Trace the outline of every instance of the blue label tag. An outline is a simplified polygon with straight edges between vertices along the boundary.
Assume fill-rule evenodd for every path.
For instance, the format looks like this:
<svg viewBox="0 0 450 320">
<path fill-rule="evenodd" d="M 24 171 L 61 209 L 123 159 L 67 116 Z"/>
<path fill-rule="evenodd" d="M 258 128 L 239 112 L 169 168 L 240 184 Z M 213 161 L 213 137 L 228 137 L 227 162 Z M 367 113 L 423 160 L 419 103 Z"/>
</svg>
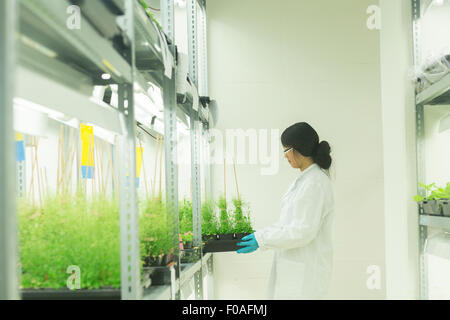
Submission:
<svg viewBox="0 0 450 320">
<path fill-rule="evenodd" d="M 86 179 L 91 179 L 93 178 L 94 168 L 95 167 L 89 166 L 81 166 L 82 174 L 82 178 Z"/>
<path fill-rule="evenodd" d="M 25 161 L 25 152 L 24 141 L 22 140 L 18 141 L 16 141 L 16 161 L 21 162 L 21 161 Z"/>
</svg>

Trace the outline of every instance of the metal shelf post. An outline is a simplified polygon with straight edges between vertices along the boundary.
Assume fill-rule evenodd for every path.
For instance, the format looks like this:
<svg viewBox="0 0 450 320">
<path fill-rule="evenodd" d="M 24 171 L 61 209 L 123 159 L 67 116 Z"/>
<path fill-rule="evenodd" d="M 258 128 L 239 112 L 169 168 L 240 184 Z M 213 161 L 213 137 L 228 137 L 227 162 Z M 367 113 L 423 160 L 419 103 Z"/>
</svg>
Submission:
<svg viewBox="0 0 450 320">
<path fill-rule="evenodd" d="M 199 148 L 199 116 L 198 111 L 192 108 L 190 118 L 191 153 L 191 165 L 192 187 L 192 207 L 194 239 L 193 245 L 200 247 L 200 255 L 202 258 L 202 248 L 201 211 L 200 169 Z M 189 57 L 189 74 L 196 87 L 198 87 L 198 62 L 197 39 L 197 0 L 188 0 L 187 3 L 188 53 Z M 201 263 L 200 269 L 194 275 L 194 283 L 195 297 L 198 301 L 203 299 L 203 267 Z"/>
<path fill-rule="evenodd" d="M 424 135 L 425 131 L 424 124 L 424 104 L 416 104 L 416 141 L 417 163 L 417 177 L 420 182 L 425 182 L 425 148 Z M 419 224 L 419 293 L 421 299 L 427 299 L 428 296 L 427 291 L 428 286 L 427 275 L 427 268 L 425 258 L 425 251 L 424 253 L 427 235 L 427 226 Z M 421 61 L 420 32 L 421 6 L 421 0 L 411 0 L 412 6 L 413 38 L 414 63 L 416 68 L 420 65 Z M 425 189 L 418 187 L 418 193 L 425 197 Z"/>
<path fill-rule="evenodd" d="M 176 278 L 171 287 L 172 291 L 172 295 L 176 300 L 180 300 L 180 288 L 179 284 L 180 268 L 179 229 L 178 196 L 178 181 L 177 158 L 177 116 L 176 111 L 177 105 L 175 79 L 175 70 L 173 67 L 170 79 L 164 75 L 163 80 L 164 123 L 165 172 L 166 192 L 166 201 L 168 213 L 171 221 L 172 221 L 174 246 L 174 254 Z M 174 0 L 161 0 L 161 13 L 163 30 L 172 42 L 169 47 L 173 56 L 176 57 L 174 41 L 175 37 L 174 28 Z"/>
<path fill-rule="evenodd" d="M 2 0 L 0 4 L 0 71 L 0 114 L 0 219 L 0 300 L 9 299 L 18 299 L 17 254 L 17 233 L 16 224 L 15 197 L 14 193 L 15 187 L 15 176 L 10 172 L 14 172 L 15 161 L 14 152 L 13 115 L 13 97 L 14 87 L 15 45 L 16 0 Z"/>
<path fill-rule="evenodd" d="M 119 196 L 120 220 L 121 268 L 121 295 L 122 299 L 141 299 L 143 294 L 141 283 L 140 274 L 139 233 L 138 208 L 137 203 L 136 178 L 136 155 L 134 102 L 133 83 L 135 68 L 134 37 L 133 0 L 126 0 L 125 7 L 125 20 L 126 32 L 131 44 L 131 83 L 125 83 L 119 84 L 118 90 L 119 98 L 119 109 L 126 129 L 126 133 L 119 137 Z"/>
</svg>

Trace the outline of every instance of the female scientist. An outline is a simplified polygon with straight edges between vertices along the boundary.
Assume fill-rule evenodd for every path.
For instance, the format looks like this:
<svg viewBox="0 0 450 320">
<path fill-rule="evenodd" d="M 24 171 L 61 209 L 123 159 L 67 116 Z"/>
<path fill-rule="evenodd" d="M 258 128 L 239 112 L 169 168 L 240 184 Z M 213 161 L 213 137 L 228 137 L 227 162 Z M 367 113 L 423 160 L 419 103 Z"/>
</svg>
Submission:
<svg viewBox="0 0 450 320">
<path fill-rule="evenodd" d="M 241 253 L 249 253 L 259 249 L 274 249 L 275 251 L 269 285 L 269 299 L 322 299 L 326 293 L 331 276 L 332 266 L 332 221 L 334 205 L 332 186 L 327 172 L 332 162 L 329 143 L 325 141 L 319 142 L 319 135 L 308 123 L 302 122 L 291 126 L 284 131 L 281 138 L 285 156 L 293 169 L 300 169 L 301 173 L 292 184 L 282 199 L 280 219 L 276 223 L 243 238 L 238 245 L 243 247 L 236 252 Z"/>
</svg>

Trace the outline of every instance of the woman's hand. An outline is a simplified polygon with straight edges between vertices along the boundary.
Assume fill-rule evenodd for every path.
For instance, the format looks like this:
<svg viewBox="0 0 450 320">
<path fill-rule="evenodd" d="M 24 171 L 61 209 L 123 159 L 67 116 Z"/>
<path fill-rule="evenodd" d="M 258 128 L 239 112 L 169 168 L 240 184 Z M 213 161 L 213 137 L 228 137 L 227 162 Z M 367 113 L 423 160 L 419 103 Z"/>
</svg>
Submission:
<svg viewBox="0 0 450 320">
<path fill-rule="evenodd" d="M 242 246 L 244 247 L 238 250 L 237 249 L 237 253 L 250 253 L 256 251 L 259 247 L 259 246 L 255 238 L 254 234 L 250 234 L 242 238 L 241 240 L 245 242 L 241 242 L 237 243 L 238 246 Z"/>
</svg>

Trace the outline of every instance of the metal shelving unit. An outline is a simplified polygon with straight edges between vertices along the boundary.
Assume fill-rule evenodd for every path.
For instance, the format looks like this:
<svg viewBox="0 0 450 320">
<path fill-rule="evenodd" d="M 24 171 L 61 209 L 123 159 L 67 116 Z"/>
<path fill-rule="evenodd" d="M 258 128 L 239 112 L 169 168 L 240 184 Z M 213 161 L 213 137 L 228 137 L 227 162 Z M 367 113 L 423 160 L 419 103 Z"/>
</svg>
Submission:
<svg viewBox="0 0 450 320">
<path fill-rule="evenodd" d="M 420 92 L 416 92 L 416 129 L 417 173 L 418 181 L 425 182 L 425 129 L 424 106 L 448 105 L 450 109 L 450 73 L 448 75 Z M 430 216 L 420 215 L 419 211 L 419 251 L 420 257 L 419 261 L 420 279 L 420 299 L 428 299 L 427 267 L 424 255 L 425 244 L 428 236 L 428 227 L 450 230 L 450 217 Z M 414 55 L 414 62 L 417 67 L 421 62 L 421 44 L 420 40 L 421 30 L 420 22 L 421 18 L 421 0 L 411 0 L 412 6 L 413 35 Z M 425 189 L 418 187 L 418 193 L 425 197 Z"/>
<path fill-rule="evenodd" d="M 13 84 L 11 80 L 11 74 L 14 74 L 15 53 L 14 38 L 14 34 L 16 18 L 16 4 L 15 0 L 6 0 L 0 2 L 0 17 L 1 21 L 0 28 L 0 68 L 2 71 L 0 77 L 0 175 L 3 179 L 0 179 L 0 279 L 1 283 L 0 288 L 0 299 L 18 299 L 16 262 L 17 260 L 16 235 L 14 189 L 15 179 L 11 172 L 14 172 L 13 135 L 13 109 L 12 100 Z"/>
<path fill-rule="evenodd" d="M 188 281 L 194 277 L 196 285 L 195 297 L 202 299 L 202 279 L 207 274 L 212 275 L 212 255 L 202 255 L 200 260 L 192 265 L 180 265 L 178 213 L 178 176 L 176 160 L 177 127 L 177 111 L 181 110 L 191 118 L 193 205 L 193 213 L 195 244 L 201 247 L 201 220 L 199 136 L 208 136 L 208 106 L 199 104 L 196 75 L 199 56 L 197 50 L 190 50 L 191 67 L 189 76 L 191 92 L 183 98 L 183 105 L 178 104 L 175 78 L 177 51 L 174 42 L 174 0 L 161 0 L 161 6 L 163 33 L 148 17 L 136 0 L 112 0 L 84 3 L 82 9 L 83 17 L 81 30 L 72 30 L 66 26 L 67 8 L 73 4 L 68 0 L 55 1 L 51 0 L 27 1 L 6 0 L 0 2 L 0 14 L 3 22 L 0 28 L 0 65 L 2 70 L 11 70 L 1 74 L 0 91 L 1 102 L 0 169 L 2 173 L 0 211 L 0 277 L 9 281 L 0 285 L 0 298 L 18 298 L 16 260 L 16 236 L 14 198 L 14 175 L 10 175 L 14 160 L 12 117 L 13 107 L 12 87 L 15 83 L 12 70 L 15 53 L 14 37 L 15 21 L 15 9 L 19 9 L 20 30 L 15 34 L 20 52 L 16 93 L 19 97 L 83 121 L 98 125 L 118 135 L 119 165 L 121 268 L 121 299 L 180 299 L 180 289 Z M 139 231 L 136 187 L 132 177 L 136 177 L 136 126 L 134 96 L 135 86 L 140 87 L 145 94 L 151 83 L 162 89 L 164 108 L 164 135 L 166 194 L 167 207 L 172 220 L 175 253 L 174 278 L 171 286 L 154 286 L 144 290 L 141 281 L 139 262 Z M 119 99 L 117 108 L 103 102 L 94 100 L 90 96 L 92 86 L 117 84 Z M 104 28 L 104 19 L 118 19 L 118 28 Z M 206 68 L 206 43 L 200 55 L 201 65 Z M 198 33 L 195 17 L 189 21 L 190 32 Z M 200 2 L 204 20 L 206 18 L 206 1 Z M 197 0 L 191 0 L 190 5 L 197 11 Z M 202 77 L 201 87 L 206 87 L 206 77 Z M 202 32 L 206 35 L 206 20 Z M 110 78 L 103 78 L 103 74 L 109 74 Z"/>
</svg>

